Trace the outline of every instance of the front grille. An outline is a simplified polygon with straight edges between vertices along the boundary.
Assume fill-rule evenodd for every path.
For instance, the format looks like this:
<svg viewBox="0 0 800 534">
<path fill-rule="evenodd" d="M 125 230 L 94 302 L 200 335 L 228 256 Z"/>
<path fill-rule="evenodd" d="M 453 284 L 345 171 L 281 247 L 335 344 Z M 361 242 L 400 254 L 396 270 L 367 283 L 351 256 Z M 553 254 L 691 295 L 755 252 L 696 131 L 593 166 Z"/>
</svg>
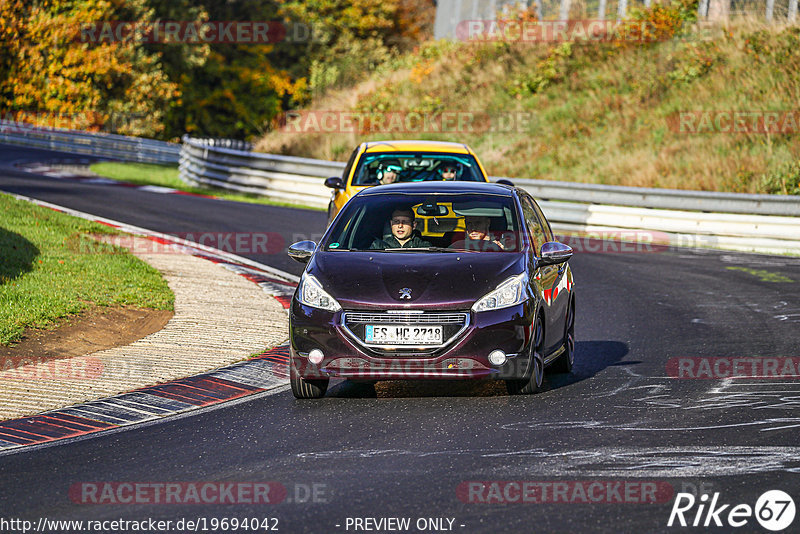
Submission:
<svg viewBox="0 0 800 534">
<path fill-rule="evenodd" d="M 345 324 L 356 323 L 404 324 L 465 324 L 468 314 L 462 313 L 369 313 L 345 312 Z"/>
<path fill-rule="evenodd" d="M 431 353 L 449 344 L 455 339 L 466 329 L 469 319 L 469 313 L 437 313 L 403 312 L 395 313 L 345 312 L 342 317 L 342 322 L 345 330 L 353 339 L 370 352 L 387 353 Z M 380 325 L 441 325 L 443 329 L 443 343 L 439 345 L 418 347 L 404 346 L 379 346 L 365 343 L 366 328 L 367 324 Z"/>
</svg>

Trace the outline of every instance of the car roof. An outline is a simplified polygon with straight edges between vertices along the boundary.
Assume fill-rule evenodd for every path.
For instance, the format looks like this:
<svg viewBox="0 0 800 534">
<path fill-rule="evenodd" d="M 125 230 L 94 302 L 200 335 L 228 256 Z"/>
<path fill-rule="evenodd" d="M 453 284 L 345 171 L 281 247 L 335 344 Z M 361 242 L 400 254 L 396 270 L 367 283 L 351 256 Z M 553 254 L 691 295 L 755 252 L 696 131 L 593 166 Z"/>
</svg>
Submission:
<svg viewBox="0 0 800 534">
<path fill-rule="evenodd" d="M 427 181 L 423 182 L 414 182 L 398 183 L 374 186 L 359 192 L 357 196 L 377 195 L 395 193 L 412 193 L 416 194 L 435 193 L 453 194 L 460 193 L 494 194 L 505 196 L 512 196 L 515 188 L 504 184 L 481 182 L 451 181 Z"/>
<path fill-rule="evenodd" d="M 471 154 L 472 152 L 467 145 L 460 143 L 437 141 L 415 140 L 394 140 L 392 141 L 376 141 L 364 143 L 366 153 L 402 151 L 444 152 L 463 154 Z"/>
</svg>

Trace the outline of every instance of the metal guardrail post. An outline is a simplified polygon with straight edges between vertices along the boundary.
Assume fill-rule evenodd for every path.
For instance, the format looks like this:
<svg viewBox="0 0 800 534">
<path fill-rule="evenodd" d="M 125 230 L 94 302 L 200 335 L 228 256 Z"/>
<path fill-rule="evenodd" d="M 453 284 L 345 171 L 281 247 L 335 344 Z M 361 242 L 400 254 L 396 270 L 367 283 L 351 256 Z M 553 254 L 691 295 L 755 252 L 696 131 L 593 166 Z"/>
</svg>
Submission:
<svg viewBox="0 0 800 534">
<path fill-rule="evenodd" d="M 698 3 L 698 14 L 697 12 L 698 19 L 704 19 L 708 17 L 709 4 L 709 0 L 700 0 Z"/>
<path fill-rule="evenodd" d="M 619 0 L 617 18 L 618 23 L 624 20 L 627 15 L 627 0 Z"/>
<path fill-rule="evenodd" d="M 569 13 L 571 5 L 571 0 L 561 0 L 559 16 L 561 21 L 565 21 L 569 19 Z"/>
</svg>

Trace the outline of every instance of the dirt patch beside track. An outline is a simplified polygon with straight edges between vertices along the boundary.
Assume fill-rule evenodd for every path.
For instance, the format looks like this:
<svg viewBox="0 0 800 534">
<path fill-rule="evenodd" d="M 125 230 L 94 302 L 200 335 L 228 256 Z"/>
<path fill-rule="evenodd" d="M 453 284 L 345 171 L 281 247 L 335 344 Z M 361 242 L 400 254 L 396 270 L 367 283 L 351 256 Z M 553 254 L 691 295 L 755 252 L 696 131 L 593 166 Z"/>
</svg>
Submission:
<svg viewBox="0 0 800 534">
<path fill-rule="evenodd" d="M 162 329 L 173 315 L 173 311 L 116 307 L 95 307 L 79 314 L 65 319 L 63 323 L 54 329 L 29 329 L 25 334 L 22 341 L 11 347 L 0 346 L 0 366 L 4 369 L 15 368 L 30 362 L 30 360 L 40 361 L 86 355 L 98 351 L 126 345 Z"/>
</svg>

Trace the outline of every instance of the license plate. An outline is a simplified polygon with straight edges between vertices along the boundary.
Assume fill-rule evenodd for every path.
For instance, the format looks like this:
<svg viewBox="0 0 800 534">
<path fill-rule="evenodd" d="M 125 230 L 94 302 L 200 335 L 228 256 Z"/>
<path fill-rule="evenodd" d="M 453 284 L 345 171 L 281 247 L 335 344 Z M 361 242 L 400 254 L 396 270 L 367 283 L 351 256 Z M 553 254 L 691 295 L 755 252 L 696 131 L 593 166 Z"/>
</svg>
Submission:
<svg viewBox="0 0 800 534">
<path fill-rule="evenodd" d="M 441 344 L 443 339 L 442 326 L 413 326 L 391 325 L 366 325 L 365 342 L 371 344 L 398 345 L 432 345 Z"/>
</svg>

